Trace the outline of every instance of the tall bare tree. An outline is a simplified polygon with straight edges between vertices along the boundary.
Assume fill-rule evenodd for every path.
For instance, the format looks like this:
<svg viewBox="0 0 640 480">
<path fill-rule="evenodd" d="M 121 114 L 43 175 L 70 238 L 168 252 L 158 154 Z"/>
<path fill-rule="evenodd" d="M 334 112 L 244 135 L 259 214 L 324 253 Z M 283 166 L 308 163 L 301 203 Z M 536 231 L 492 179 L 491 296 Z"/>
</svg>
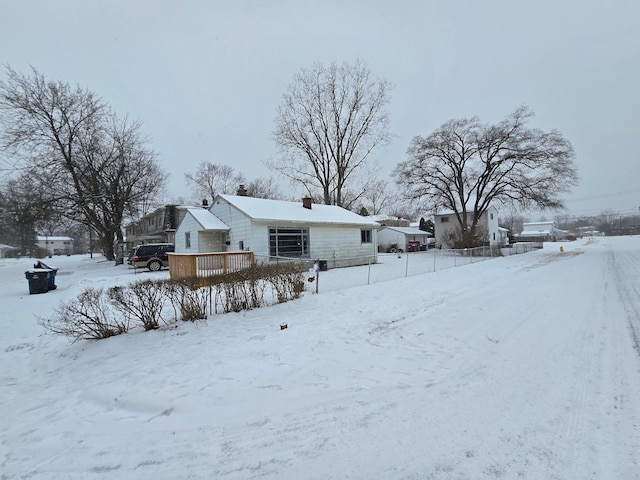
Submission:
<svg viewBox="0 0 640 480">
<path fill-rule="evenodd" d="M 484 124 L 477 118 L 450 120 L 425 138 L 417 136 L 412 139 L 408 152 L 409 160 L 399 164 L 394 173 L 398 183 L 402 185 L 410 199 L 424 201 L 429 208 L 452 210 L 456 215 L 459 226 L 459 241 L 462 246 L 472 246 L 479 241 L 478 221 L 491 205 L 502 204 L 514 204 L 524 207 L 535 207 L 541 209 L 560 209 L 564 206 L 559 196 L 578 182 L 572 145 L 556 130 L 547 132 L 527 127 L 527 122 L 534 114 L 526 107 L 520 107 L 499 124 Z"/>
<path fill-rule="evenodd" d="M 218 164 L 208 161 L 204 161 L 199 164 L 195 172 L 185 173 L 185 179 L 187 183 L 192 189 L 194 195 L 200 199 L 213 199 L 218 194 L 231 194 L 237 191 L 239 184 L 243 183 L 243 176 L 235 171 L 233 167 L 223 164 Z"/>
<path fill-rule="evenodd" d="M 2 146 L 13 154 L 18 155 L 31 166 L 33 186 L 48 194 L 48 203 L 56 206 L 60 213 L 83 223 L 99 234 L 104 254 L 109 259 L 115 259 L 114 242 L 122 240 L 123 219 L 127 216 L 136 216 L 137 211 L 159 192 L 164 182 L 165 176 L 153 152 L 148 146 L 149 139 L 142 132 L 140 124 L 118 116 L 93 92 L 64 82 L 48 80 L 33 67 L 30 75 L 23 75 L 7 67 L 8 80 L 0 83 L 0 123 L 2 127 Z"/>
<path fill-rule="evenodd" d="M 339 66 L 333 63 L 328 66 L 316 64 L 309 70 L 304 69 L 295 76 L 278 109 L 273 137 L 282 154 L 282 158 L 270 164 L 313 196 L 319 194 L 325 204 L 343 205 L 346 187 L 354 188 L 355 178 L 365 166 L 373 149 L 389 143 L 388 114 L 385 108 L 390 99 L 391 85 L 386 80 L 375 79 L 367 67 L 359 62 Z M 361 193 L 353 191 L 350 196 L 357 198 Z"/>
</svg>

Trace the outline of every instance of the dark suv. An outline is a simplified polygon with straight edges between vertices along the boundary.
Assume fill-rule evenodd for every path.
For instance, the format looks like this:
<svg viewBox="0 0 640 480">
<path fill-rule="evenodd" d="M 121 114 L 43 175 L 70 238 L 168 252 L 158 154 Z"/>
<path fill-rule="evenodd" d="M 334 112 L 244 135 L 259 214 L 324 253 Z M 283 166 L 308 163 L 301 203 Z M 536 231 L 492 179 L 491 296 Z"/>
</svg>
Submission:
<svg viewBox="0 0 640 480">
<path fill-rule="evenodd" d="M 129 258 L 128 263 L 135 267 L 145 267 L 152 271 L 158 271 L 168 266 L 168 252 L 174 252 L 175 248 L 174 244 L 168 243 L 159 243 L 157 244 L 147 244 L 136 246 Z"/>
</svg>

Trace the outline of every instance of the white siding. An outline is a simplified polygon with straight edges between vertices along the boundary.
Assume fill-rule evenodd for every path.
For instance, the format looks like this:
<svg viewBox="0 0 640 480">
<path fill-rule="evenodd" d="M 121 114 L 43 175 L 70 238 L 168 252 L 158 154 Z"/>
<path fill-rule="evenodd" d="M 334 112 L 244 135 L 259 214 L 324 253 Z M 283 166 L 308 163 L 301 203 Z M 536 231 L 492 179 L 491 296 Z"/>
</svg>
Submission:
<svg viewBox="0 0 640 480">
<path fill-rule="evenodd" d="M 337 226 L 311 226 L 309 231 L 310 255 L 312 259 L 327 259 L 329 268 L 336 267 L 373 263 L 377 262 L 377 230 L 371 226 L 372 243 L 361 243 L 361 230 L 368 228 L 359 226 Z"/>
<path fill-rule="evenodd" d="M 253 251 L 257 255 L 259 246 L 254 244 L 254 236 L 252 230 L 252 224 L 250 219 L 241 212 L 223 200 L 219 202 L 211 206 L 210 211 L 224 223 L 230 227 L 227 239 L 229 243 L 226 248 L 226 251 L 234 252 L 232 251 L 248 250 Z M 242 241 L 242 249 L 239 247 Z"/>
<path fill-rule="evenodd" d="M 222 239 L 225 235 L 224 233 L 216 231 L 202 231 L 198 233 L 197 241 L 198 247 L 198 253 L 221 252 L 224 250 L 222 244 Z M 193 244 L 193 237 L 192 239 L 192 246 Z"/>
<path fill-rule="evenodd" d="M 447 215 L 436 215 L 434 218 L 434 234 L 436 241 L 436 245 L 439 246 L 448 247 L 446 239 L 450 232 L 455 229 L 459 227 L 459 223 L 455 214 L 449 214 Z M 443 222 L 443 218 L 447 218 L 447 222 Z"/>
<path fill-rule="evenodd" d="M 175 253 L 200 253 L 198 249 L 198 231 L 202 228 L 198 222 L 189 214 L 187 213 L 180 223 L 175 235 Z M 185 242 L 185 233 L 190 232 L 191 244 L 190 248 L 187 248 Z"/>
<path fill-rule="evenodd" d="M 487 227 L 489 246 L 497 246 L 501 244 L 501 237 L 499 229 L 498 219 L 498 215 L 497 211 L 494 207 L 490 207 L 486 213 L 484 214 L 483 219 L 486 223 Z"/>
</svg>

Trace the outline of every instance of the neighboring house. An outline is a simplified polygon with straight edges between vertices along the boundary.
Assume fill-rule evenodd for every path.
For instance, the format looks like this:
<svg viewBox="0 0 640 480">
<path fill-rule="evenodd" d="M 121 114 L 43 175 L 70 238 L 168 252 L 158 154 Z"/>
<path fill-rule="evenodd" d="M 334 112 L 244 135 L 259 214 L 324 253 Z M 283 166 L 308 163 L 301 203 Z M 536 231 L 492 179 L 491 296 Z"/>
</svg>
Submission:
<svg viewBox="0 0 640 480">
<path fill-rule="evenodd" d="M 300 202 L 293 202 L 255 198 L 243 195 L 218 195 L 208 211 L 212 217 L 194 213 L 190 208 L 186 223 L 181 223 L 177 231 L 176 254 L 194 250 L 193 243 L 190 250 L 186 250 L 186 237 L 183 243 L 183 236 L 188 232 L 191 239 L 195 233 L 220 237 L 220 244 L 225 237 L 224 243 L 216 250 L 217 240 L 208 240 L 211 246 L 197 245 L 200 253 L 214 251 L 253 251 L 257 262 L 280 258 L 313 259 L 326 260 L 328 267 L 339 267 L 365 264 L 377 261 L 377 223 L 338 206 L 313 204 L 309 197 Z M 209 229 L 217 220 L 229 228 L 225 232 L 219 224 L 219 230 Z"/>
<path fill-rule="evenodd" d="M 0 259 L 5 258 L 8 256 L 8 252 L 19 250 L 17 247 L 13 247 L 9 245 L 4 244 L 0 244 Z"/>
<path fill-rule="evenodd" d="M 555 221 L 545 221 L 543 222 L 535 222 L 523 223 L 523 230 L 518 237 L 518 241 L 529 242 L 533 242 L 556 241 Z"/>
<path fill-rule="evenodd" d="M 36 239 L 36 245 L 40 248 L 47 251 L 48 256 L 57 255 L 71 255 L 73 248 L 73 238 L 64 236 L 43 236 L 39 235 Z"/>
<path fill-rule="evenodd" d="M 430 242 L 429 238 L 433 238 L 433 236 L 427 232 L 414 227 L 405 227 L 383 226 L 378 229 L 378 243 L 380 251 L 385 252 L 389 251 L 392 245 L 396 245 L 396 248 L 405 251 L 409 251 L 409 242 L 420 242 L 417 244 L 427 246 Z"/>
<path fill-rule="evenodd" d="M 604 233 L 598 230 L 595 226 L 592 225 L 588 226 L 578 227 L 576 230 L 576 234 L 582 237 L 587 236 L 604 236 Z"/>
<path fill-rule="evenodd" d="M 226 251 L 227 234 L 231 229 L 207 209 L 202 207 L 192 207 L 186 209 L 184 217 L 177 229 L 175 235 L 175 252 L 183 253 L 221 252 Z"/>
<path fill-rule="evenodd" d="M 175 243 L 175 232 L 178 226 L 184 217 L 189 206 L 176 205 L 170 204 L 160 208 L 136 221 L 129 224 L 125 227 L 126 243 L 127 250 L 137 245 L 149 243 Z"/>
<path fill-rule="evenodd" d="M 450 235 L 457 230 L 459 231 L 460 225 L 454 212 L 445 212 L 434 215 L 434 229 L 436 245 L 446 248 L 453 247 L 448 244 Z M 491 246 L 500 246 L 501 236 L 498 223 L 498 214 L 496 208 L 491 206 L 485 212 L 479 220 L 477 225 L 479 232 L 483 232 L 485 238 L 484 243 Z M 473 218 L 473 212 L 468 212 L 468 224 L 471 225 Z"/>
</svg>

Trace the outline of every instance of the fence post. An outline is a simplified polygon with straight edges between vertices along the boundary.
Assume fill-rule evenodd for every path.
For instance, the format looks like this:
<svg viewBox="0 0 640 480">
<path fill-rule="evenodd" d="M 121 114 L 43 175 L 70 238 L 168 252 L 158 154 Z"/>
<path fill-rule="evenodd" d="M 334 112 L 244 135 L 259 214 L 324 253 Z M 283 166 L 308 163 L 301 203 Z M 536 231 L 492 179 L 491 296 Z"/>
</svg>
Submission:
<svg viewBox="0 0 640 480">
<path fill-rule="evenodd" d="M 408 277 L 408 270 L 409 258 L 408 251 L 405 252 L 406 258 L 405 276 L 406 277 Z"/>
</svg>

